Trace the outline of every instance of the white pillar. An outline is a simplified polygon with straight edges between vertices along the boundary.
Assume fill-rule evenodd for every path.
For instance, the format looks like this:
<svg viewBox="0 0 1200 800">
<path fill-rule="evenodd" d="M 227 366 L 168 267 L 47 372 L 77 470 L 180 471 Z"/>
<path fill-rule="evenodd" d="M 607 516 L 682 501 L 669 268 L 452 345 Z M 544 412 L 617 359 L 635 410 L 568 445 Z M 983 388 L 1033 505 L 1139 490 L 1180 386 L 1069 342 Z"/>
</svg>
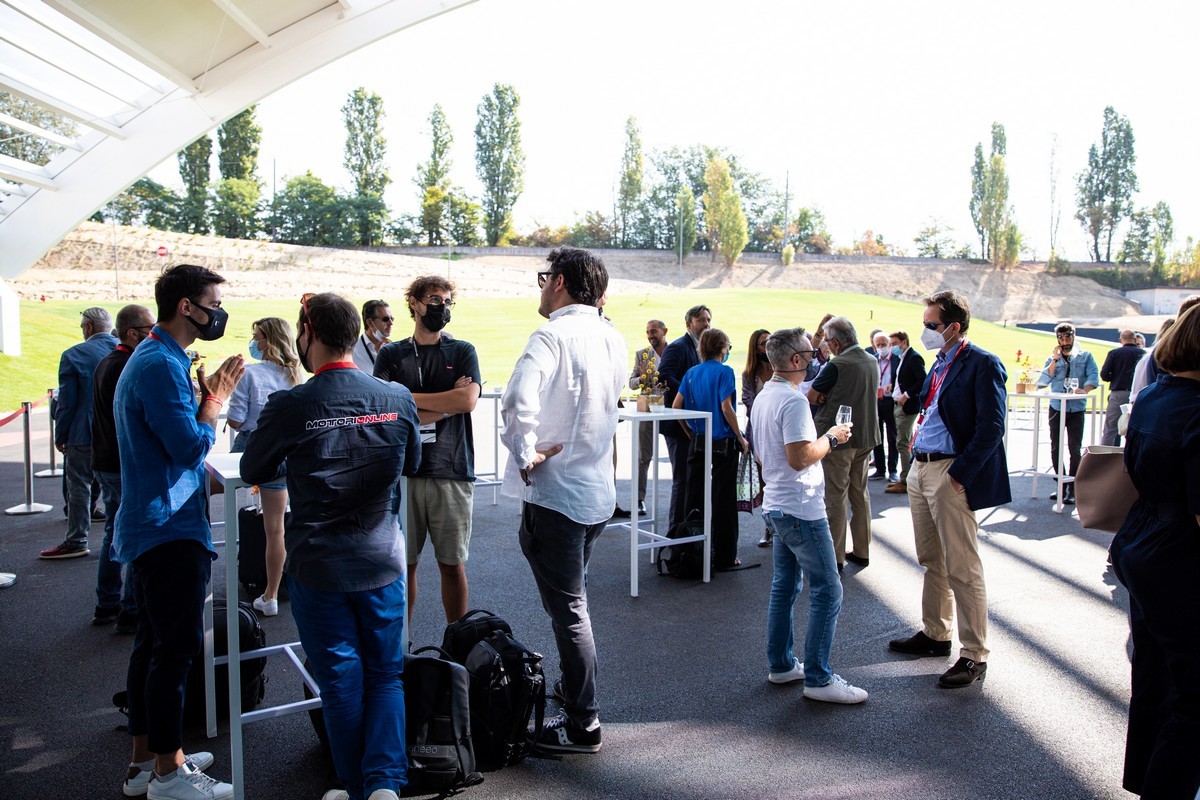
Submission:
<svg viewBox="0 0 1200 800">
<path fill-rule="evenodd" d="M 0 353 L 12 356 L 21 356 L 20 321 L 20 313 L 19 300 L 16 294 L 4 280 L 0 277 Z"/>
</svg>

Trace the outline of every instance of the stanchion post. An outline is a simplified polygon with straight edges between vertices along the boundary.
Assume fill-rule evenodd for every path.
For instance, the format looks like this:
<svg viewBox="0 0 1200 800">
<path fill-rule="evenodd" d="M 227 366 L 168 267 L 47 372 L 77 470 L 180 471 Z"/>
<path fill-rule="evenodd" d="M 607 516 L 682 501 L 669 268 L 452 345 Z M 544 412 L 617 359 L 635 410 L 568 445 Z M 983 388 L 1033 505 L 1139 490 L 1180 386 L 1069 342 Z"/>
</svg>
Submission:
<svg viewBox="0 0 1200 800">
<path fill-rule="evenodd" d="M 63 475 L 63 469 L 57 466 L 57 457 L 58 453 L 55 441 L 56 437 L 55 428 L 55 405 L 57 401 L 54 397 L 54 390 L 50 389 L 47 393 L 51 398 L 49 409 L 49 444 L 50 468 L 36 472 L 34 476 L 39 478 L 60 477 Z"/>
<path fill-rule="evenodd" d="M 22 411 L 24 419 L 24 475 L 25 503 L 6 509 L 5 513 L 9 515 L 25 515 L 45 512 L 51 510 L 51 506 L 33 502 L 33 480 L 31 448 L 31 415 L 32 403 L 27 401 L 22 403 Z"/>
</svg>

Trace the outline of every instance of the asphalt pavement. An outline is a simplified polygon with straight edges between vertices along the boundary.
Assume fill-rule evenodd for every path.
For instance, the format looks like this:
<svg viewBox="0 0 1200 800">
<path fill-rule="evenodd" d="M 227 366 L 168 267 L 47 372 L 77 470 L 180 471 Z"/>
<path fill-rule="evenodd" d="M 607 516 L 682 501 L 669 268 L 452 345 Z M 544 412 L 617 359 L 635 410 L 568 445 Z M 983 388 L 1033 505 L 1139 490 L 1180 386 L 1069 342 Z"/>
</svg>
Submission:
<svg viewBox="0 0 1200 800">
<path fill-rule="evenodd" d="M 710 584 L 659 577 L 644 554 L 639 567 L 640 597 L 629 597 L 629 533 L 609 530 L 596 546 L 588 580 L 598 651 L 603 750 L 597 755 L 532 760 L 494 773 L 464 798 L 904 798 L 1124 798 L 1120 778 L 1129 687 L 1127 597 L 1105 562 L 1110 535 L 1082 529 L 1076 517 L 1051 510 L 1049 481 L 1039 480 L 1039 498 L 1032 498 L 1030 477 L 1013 478 L 1014 503 L 982 514 L 980 543 L 988 585 L 991 654 L 986 683 L 959 690 L 939 690 L 935 680 L 955 658 L 914 658 L 890 653 L 885 643 L 918 629 L 921 571 L 916 562 L 906 496 L 883 494 L 884 482 L 870 481 L 874 536 L 868 568 L 848 565 L 832 661 L 834 670 L 871 694 L 862 706 L 834 706 L 803 699 L 799 686 L 773 686 L 766 681 L 765 620 L 771 573 L 769 550 L 756 547 L 762 521 L 741 513 L 739 557 L 758 568 L 717 575 Z M 52 562 L 38 560 L 37 551 L 61 541 L 65 529 L 59 480 L 34 479 L 35 499 L 55 505 L 47 514 L 0 517 L 0 572 L 17 573 L 16 584 L 0 591 L 0 788 L 7 798 L 119 798 L 130 742 L 110 697 L 123 686 L 131 638 L 91 624 L 97 556 Z M 477 493 L 469 575 L 472 605 L 505 616 L 518 638 L 544 655 L 549 680 L 558 676 L 553 636 L 517 542 L 518 504 L 483 488 Z M 320 798 L 330 773 L 306 714 L 256 722 L 245 729 L 246 797 L 255 800 Z M 418 645 L 440 642 L 443 625 L 435 566 L 424 560 L 411 638 Z M 24 502 L 18 422 L 0 430 L 0 509 Z M 301 683 L 283 659 L 270 659 L 265 699 L 273 705 L 301 698 Z M 186 747 L 216 753 L 212 776 L 229 779 L 229 737 L 224 724 L 215 740 L 193 731 Z M 278 616 L 263 621 L 270 644 L 297 639 L 287 603 Z M 46 415 L 34 412 L 34 469 L 47 467 Z M 1012 432 L 1010 466 L 1027 466 L 1032 445 L 1029 429 Z M 797 639 L 803 638 L 807 594 L 797 607 Z M 215 592 L 223 595 L 224 559 L 214 564 Z M 103 538 L 98 524 L 90 539 L 95 549 Z"/>
</svg>

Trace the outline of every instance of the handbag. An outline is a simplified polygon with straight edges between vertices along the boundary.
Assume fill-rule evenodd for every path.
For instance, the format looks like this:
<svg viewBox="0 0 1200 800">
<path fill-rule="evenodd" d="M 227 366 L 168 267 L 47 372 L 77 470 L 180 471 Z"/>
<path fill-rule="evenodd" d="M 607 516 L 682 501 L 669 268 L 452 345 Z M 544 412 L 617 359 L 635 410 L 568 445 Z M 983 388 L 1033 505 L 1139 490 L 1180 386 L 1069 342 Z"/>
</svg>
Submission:
<svg viewBox="0 0 1200 800">
<path fill-rule="evenodd" d="M 742 453 L 739 459 L 737 478 L 737 494 L 736 507 L 738 512 L 752 513 L 754 509 L 760 507 L 763 501 L 763 492 L 760 479 L 760 468 L 752 453 Z"/>
<path fill-rule="evenodd" d="M 1080 523 L 1086 528 L 1115 533 L 1120 529 L 1139 494 L 1125 467 L 1123 447 L 1092 445 L 1085 449 L 1074 481 L 1076 502 Z"/>
</svg>

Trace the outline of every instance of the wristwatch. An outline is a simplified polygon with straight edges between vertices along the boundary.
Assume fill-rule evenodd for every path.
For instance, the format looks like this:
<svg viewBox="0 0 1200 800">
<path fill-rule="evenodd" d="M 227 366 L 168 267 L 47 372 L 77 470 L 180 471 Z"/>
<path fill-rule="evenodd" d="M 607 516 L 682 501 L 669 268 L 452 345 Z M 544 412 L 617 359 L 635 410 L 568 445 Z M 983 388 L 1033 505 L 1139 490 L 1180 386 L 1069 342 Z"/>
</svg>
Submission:
<svg viewBox="0 0 1200 800">
<path fill-rule="evenodd" d="M 828 433 L 824 435 L 826 436 L 830 443 L 830 450 L 835 449 L 839 445 L 839 441 L 835 435 L 831 433 Z"/>
</svg>

